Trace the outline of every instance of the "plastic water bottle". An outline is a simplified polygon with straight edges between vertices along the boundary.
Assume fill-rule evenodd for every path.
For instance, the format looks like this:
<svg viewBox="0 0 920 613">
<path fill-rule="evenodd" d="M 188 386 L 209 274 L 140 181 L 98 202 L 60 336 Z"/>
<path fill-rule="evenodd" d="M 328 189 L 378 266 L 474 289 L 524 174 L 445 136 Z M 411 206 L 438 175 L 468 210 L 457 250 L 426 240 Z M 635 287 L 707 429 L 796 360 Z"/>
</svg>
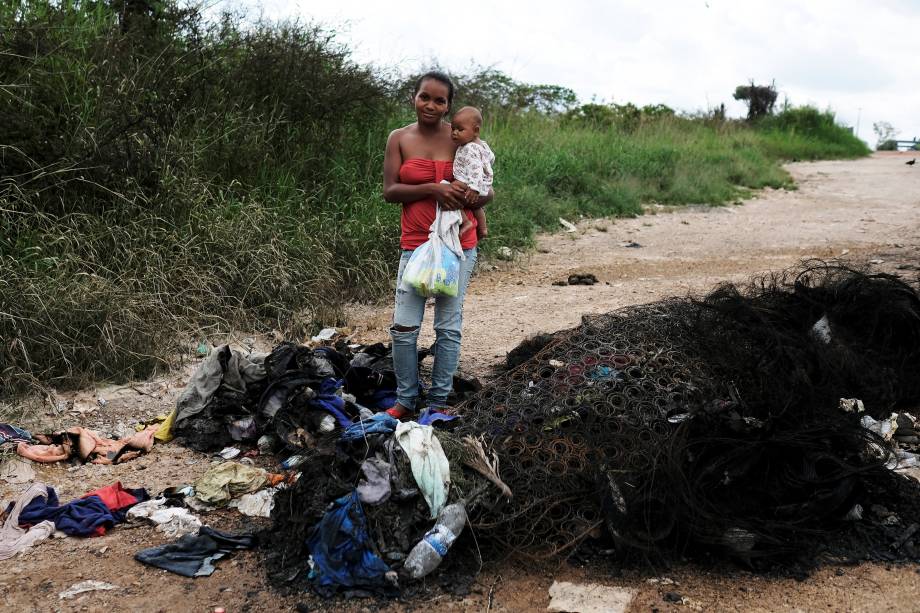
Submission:
<svg viewBox="0 0 920 613">
<path fill-rule="evenodd" d="M 464 528 L 467 518 L 465 507 L 461 501 L 444 507 L 439 514 L 435 525 L 413 548 L 407 557 L 404 568 L 410 578 L 416 580 L 426 576 L 438 566 L 446 555 L 449 548 Z"/>
</svg>

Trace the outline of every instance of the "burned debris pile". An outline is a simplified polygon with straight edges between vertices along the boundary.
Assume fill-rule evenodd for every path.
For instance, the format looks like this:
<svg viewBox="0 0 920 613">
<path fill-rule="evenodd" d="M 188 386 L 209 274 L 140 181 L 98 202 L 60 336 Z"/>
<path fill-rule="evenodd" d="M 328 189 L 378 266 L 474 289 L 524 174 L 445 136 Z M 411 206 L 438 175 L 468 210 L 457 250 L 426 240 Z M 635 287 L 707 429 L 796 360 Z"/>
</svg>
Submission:
<svg viewBox="0 0 920 613">
<path fill-rule="evenodd" d="M 536 555 L 558 554 L 605 530 L 620 545 L 652 552 L 683 551 L 694 545 L 712 546 L 746 558 L 800 552 L 814 544 L 816 537 L 841 528 L 857 503 L 868 507 L 866 483 L 888 481 L 889 467 L 897 462 L 888 443 L 863 425 L 862 416 L 887 417 L 894 411 L 915 409 L 920 398 L 920 300 L 915 290 L 898 279 L 818 262 L 790 271 L 764 276 L 743 287 L 725 283 L 703 299 L 674 299 L 585 318 L 580 327 L 558 333 L 531 358 L 486 387 L 463 407 L 464 419 L 456 434 L 482 435 L 501 460 L 501 476 L 514 492 L 513 498 L 480 505 L 470 516 L 480 540 L 500 542 L 510 549 Z M 841 399 L 861 399 L 865 414 L 841 410 Z"/>
<path fill-rule="evenodd" d="M 566 555 L 591 538 L 611 542 L 616 550 L 665 557 L 703 550 L 752 563 L 815 555 L 818 548 L 844 556 L 856 550 L 885 559 L 918 557 L 920 482 L 897 472 L 918 464 L 914 411 L 920 402 L 920 299 L 913 288 L 894 277 L 814 261 L 790 271 L 763 276 L 744 286 L 724 284 L 702 299 L 673 299 L 584 318 L 582 325 L 528 342 L 509 356 L 510 369 L 455 408 L 460 417 L 434 435 L 449 466 L 440 473 L 441 509 L 460 503 L 483 552 L 514 551 L 533 557 Z M 305 579 L 327 592 L 337 589 L 393 590 L 415 576 L 410 568 L 418 543 L 436 540 L 445 520 L 432 503 L 413 456 L 400 437 L 415 426 L 378 417 L 361 421 L 362 434 L 312 451 L 295 486 L 277 496 L 269 566 L 277 584 L 296 585 Z M 365 498 L 375 479 L 385 484 L 385 496 Z M 332 571 L 321 557 L 337 551 Z M 841 534 L 861 548 L 839 547 Z M 350 580 L 322 579 L 343 570 Z M 385 479 L 373 466 L 388 466 Z M 317 548 L 323 529 L 330 537 Z"/>
</svg>

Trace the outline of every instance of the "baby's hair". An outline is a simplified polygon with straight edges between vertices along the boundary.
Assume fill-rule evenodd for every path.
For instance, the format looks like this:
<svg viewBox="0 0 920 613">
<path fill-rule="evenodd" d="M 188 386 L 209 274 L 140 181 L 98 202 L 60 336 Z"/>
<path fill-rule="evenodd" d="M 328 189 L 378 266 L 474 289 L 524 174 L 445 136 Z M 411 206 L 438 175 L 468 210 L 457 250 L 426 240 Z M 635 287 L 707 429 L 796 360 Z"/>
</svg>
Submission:
<svg viewBox="0 0 920 613">
<path fill-rule="evenodd" d="M 452 104 L 454 93 L 454 84 L 448 75 L 441 71 L 433 70 L 425 73 L 418 78 L 415 85 L 413 96 L 417 95 L 424 81 L 428 79 L 432 79 L 438 81 L 447 86 L 448 90 L 448 107 Z"/>
<path fill-rule="evenodd" d="M 458 110 L 454 115 L 455 118 L 468 114 L 472 116 L 476 127 L 481 127 L 483 120 L 482 115 L 479 109 L 475 107 L 471 106 L 465 106 Z"/>
</svg>

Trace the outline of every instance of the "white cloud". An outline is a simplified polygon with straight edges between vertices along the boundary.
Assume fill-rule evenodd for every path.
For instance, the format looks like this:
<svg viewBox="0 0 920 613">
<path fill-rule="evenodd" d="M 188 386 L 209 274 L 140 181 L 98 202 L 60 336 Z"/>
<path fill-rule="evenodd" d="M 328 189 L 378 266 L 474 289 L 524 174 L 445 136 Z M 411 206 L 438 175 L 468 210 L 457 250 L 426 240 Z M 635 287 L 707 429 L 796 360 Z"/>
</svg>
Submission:
<svg viewBox="0 0 920 613">
<path fill-rule="evenodd" d="M 840 120 L 853 126 L 860 114 L 860 136 L 873 143 L 872 122 L 889 121 L 907 138 L 920 135 L 920 36 L 920 3 L 909 0 L 731 0 L 528 1 L 468 0 L 456 3 L 289 0 L 246 1 L 269 18 L 295 17 L 324 23 L 340 31 L 340 39 L 353 49 L 355 59 L 408 73 L 434 60 L 457 72 L 474 63 L 495 67 L 522 81 L 559 84 L 574 89 L 583 100 L 597 98 L 643 104 L 660 102 L 684 110 L 695 110 L 725 102 L 731 114 L 742 115 L 744 106 L 730 98 L 735 86 L 749 81 L 768 82 L 774 78 L 780 91 L 795 104 L 810 103 L 835 109 Z"/>
</svg>

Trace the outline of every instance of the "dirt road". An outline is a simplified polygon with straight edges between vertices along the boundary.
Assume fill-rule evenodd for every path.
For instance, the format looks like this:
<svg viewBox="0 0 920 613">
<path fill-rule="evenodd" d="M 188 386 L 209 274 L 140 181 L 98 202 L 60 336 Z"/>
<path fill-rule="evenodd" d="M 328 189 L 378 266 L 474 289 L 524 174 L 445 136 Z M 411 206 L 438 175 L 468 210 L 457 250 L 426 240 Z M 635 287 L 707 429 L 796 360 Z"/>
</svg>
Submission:
<svg viewBox="0 0 920 613">
<path fill-rule="evenodd" d="M 465 310 L 463 369 L 482 376 L 527 334 L 575 326 L 583 315 L 707 289 L 718 281 L 742 279 L 755 272 L 786 267 L 805 257 L 847 257 L 905 275 L 916 275 L 920 251 L 920 168 L 903 165 L 911 156 L 889 154 L 856 161 L 791 164 L 789 168 L 799 187 L 795 191 L 766 191 L 739 206 L 666 208 L 651 206 L 649 215 L 633 219 L 580 222 L 577 231 L 540 237 L 537 252 L 510 263 L 496 263 L 473 281 Z M 385 604 L 391 610 L 445 609 L 498 611 L 545 610 L 552 580 L 594 581 L 637 589 L 630 611 L 732 610 L 920 611 L 920 574 L 915 566 L 866 565 L 823 569 L 803 581 L 766 578 L 739 571 L 714 573 L 689 566 L 667 571 L 635 570 L 613 578 L 610 568 L 585 567 L 562 562 L 538 568 L 524 562 L 487 563 L 466 596 L 446 593 L 434 586 L 428 600 Z M 268 588 L 255 551 L 221 562 L 212 578 L 187 579 L 145 567 L 133 560 L 134 551 L 170 540 L 150 527 L 119 526 L 107 536 L 91 539 L 50 539 L 19 557 L 0 562 L 0 607 L 20 611 L 80 610 L 210 611 L 219 606 L 228 610 L 290 610 L 303 601 L 310 609 L 375 610 L 382 604 L 371 601 L 325 603 L 313 597 L 279 597 Z M 117 480 L 155 492 L 171 485 L 189 482 L 209 468 L 212 458 L 172 445 L 160 445 L 145 457 L 116 467 L 85 466 L 70 470 L 61 466 L 35 466 L 39 480 L 56 487 L 64 500 Z M 37 416 L 47 424 L 110 428 L 168 411 L 194 364 L 172 375 L 153 381 L 60 395 L 75 402 L 73 408 Z M 349 314 L 363 341 L 385 340 L 390 308 L 356 307 Z M 213 526 L 229 530 L 264 525 L 229 510 L 207 516 Z M 58 593 L 80 581 L 92 579 L 115 584 L 118 588 L 59 600 Z M 573 272 L 593 272 L 601 282 L 593 286 L 553 286 Z M 10 499 L 25 487 L 0 482 L 0 496 Z M 674 591 L 687 599 L 683 604 L 666 603 L 661 596 Z M 423 330 L 423 341 L 431 339 L 430 327 Z M 97 396 L 109 401 L 99 409 Z"/>
</svg>

